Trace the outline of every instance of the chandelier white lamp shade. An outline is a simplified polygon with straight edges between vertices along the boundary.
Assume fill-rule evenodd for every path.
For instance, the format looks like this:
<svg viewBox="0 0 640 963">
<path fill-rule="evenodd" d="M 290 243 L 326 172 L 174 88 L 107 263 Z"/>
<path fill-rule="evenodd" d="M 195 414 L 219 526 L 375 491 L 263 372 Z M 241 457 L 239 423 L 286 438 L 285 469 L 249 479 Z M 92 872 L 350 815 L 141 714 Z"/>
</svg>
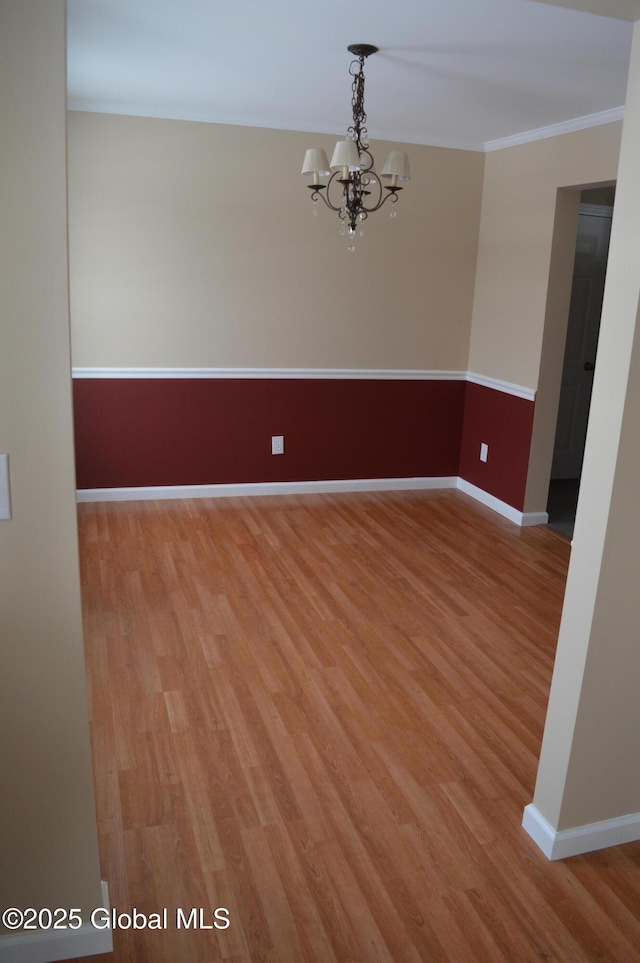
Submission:
<svg viewBox="0 0 640 963">
<path fill-rule="evenodd" d="M 348 179 L 350 173 L 358 172 L 361 168 L 361 164 L 359 152 L 355 141 L 347 139 L 336 143 L 332 157 L 330 167 L 332 172 L 341 171 L 344 179 Z"/>
<path fill-rule="evenodd" d="M 387 178 L 391 178 L 391 187 L 397 187 L 397 181 L 407 181 L 411 179 L 410 168 L 408 154 L 403 151 L 393 150 L 389 153 L 381 172 L 381 176 Z"/>
<path fill-rule="evenodd" d="M 305 154 L 305 157 L 302 169 L 302 175 L 309 174 L 313 175 L 313 183 L 311 186 L 319 184 L 319 177 L 330 175 L 329 163 L 325 151 L 321 149 L 308 149 Z"/>
<path fill-rule="evenodd" d="M 402 186 L 398 183 L 411 179 L 408 155 L 405 151 L 391 150 L 379 175 L 375 171 L 374 159 L 369 147 L 364 106 L 364 60 L 379 49 L 375 46 L 364 44 L 353 44 L 346 49 L 358 59 L 351 61 L 349 72 L 352 79 L 352 103 L 353 125 L 348 129 L 346 139 L 337 142 L 329 164 L 324 150 L 313 148 L 306 151 L 302 171 L 302 175 L 311 175 L 312 181 L 308 186 L 312 193 L 313 210 L 316 214 L 316 202 L 320 198 L 328 208 L 336 212 L 342 223 L 341 232 L 354 236 L 359 223 L 362 234 L 362 224 L 369 214 L 379 210 L 388 199 L 395 206 Z M 320 177 L 329 176 L 328 183 L 321 183 Z M 381 177 L 390 183 L 382 183 Z M 349 250 L 355 249 L 351 244 Z"/>
</svg>

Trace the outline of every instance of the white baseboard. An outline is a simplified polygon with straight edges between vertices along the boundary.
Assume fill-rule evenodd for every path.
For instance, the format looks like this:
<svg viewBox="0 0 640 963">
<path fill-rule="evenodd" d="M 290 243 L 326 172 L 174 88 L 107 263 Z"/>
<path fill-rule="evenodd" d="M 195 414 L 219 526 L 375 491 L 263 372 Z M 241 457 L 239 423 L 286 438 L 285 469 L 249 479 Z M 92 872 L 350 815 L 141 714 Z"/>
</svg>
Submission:
<svg viewBox="0 0 640 963">
<path fill-rule="evenodd" d="M 522 527 L 525 527 L 541 525 L 547 525 L 550 517 L 546 511 L 544 512 L 536 512 L 522 513 L 522 520 L 520 523 Z"/>
<path fill-rule="evenodd" d="M 640 812 L 625 816 L 576 827 L 566 830 L 556 831 L 540 813 L 532 803 L 524 809 L 522 826 L 549 860 L 561 859 L 634 841 L 640 840 Z"/>
<path fill-rule="evenodd" d="M 524 513 L 518 510 L 485 491 L 461 478 L 458 478 L 458 489 L 520 526 L 523 527 L 549 523 L 547 512 Z"/>
<path fill-rule="evenodd" d="M 545 512 L 523 513 L 479 488 L 456 476 L 440 476 L 436 477 L 423 477 L 304 481 L 170 486 L 156 486 L 121 488 L 78 489 L 76 494 L 78 503 L 121 501 L 179 499 L 188 498 L 207 498 L 349 492 L 411 490 L 458 489 L 520 526 L 547 524 L 549 515 Z"/>
<path fill-rule="evenodd" d="M 0 963 L 47 963 L 113 952 L 112 929 L 99 929 L 84 921 L 82 926 L 76 930 L 41 930 L 17 933 L 16 935 L 0 936 Z M 106 910 L 110 908 L 107 884 L 102 880 L 102 905 Z"/>
<path fill-rule="evenodd" d="M 457 487 L 457 476 L 445 477 L 424 477 L 283 482 L 141 487 L 131 488 L 82 489 L 77 492 L 77 502 L 116 501 L 194 498 L 207 498 L 274 495 L 399 490 L 449 489 Z"/>
</svg>

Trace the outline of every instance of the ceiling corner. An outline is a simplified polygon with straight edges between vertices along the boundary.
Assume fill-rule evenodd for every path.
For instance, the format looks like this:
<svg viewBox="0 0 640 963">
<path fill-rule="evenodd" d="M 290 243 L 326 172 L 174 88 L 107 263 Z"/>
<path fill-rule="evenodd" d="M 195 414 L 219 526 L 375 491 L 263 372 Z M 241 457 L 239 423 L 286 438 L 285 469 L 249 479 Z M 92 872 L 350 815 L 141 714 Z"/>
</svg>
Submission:
<svg viewBox="0 0 640 963">
<path fill-rule="evenodd" d="M 640 0 L 527 0 L 531 2 L 542 3 L 549 5 L 566 8 L 632 22 L 640 21 Z"/>
</svg>

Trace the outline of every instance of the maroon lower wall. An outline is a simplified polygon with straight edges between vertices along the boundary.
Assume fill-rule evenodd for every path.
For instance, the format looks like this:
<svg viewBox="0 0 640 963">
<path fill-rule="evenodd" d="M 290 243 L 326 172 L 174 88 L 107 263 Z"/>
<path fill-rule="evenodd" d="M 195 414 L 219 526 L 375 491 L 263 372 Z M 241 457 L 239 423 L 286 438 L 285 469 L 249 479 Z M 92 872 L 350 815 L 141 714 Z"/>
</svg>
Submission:
<svg viewBox="0 0 640 963">
<path fill-rule="evenodd" d="M 468 382 L 466 389 L 463 429 L 459 466 L 460 477 L 520 511 L 523 510 L 533 424 L 534 402 L 491 388 Z M 488 445 L 488 459 L 486 463 L 479 461 L 480 447 L 483 442 Z"/>
<path fill-rule="evenodd" d="M 74 385 L 77 485 L 79 489 L 372 478 L 457 476 L 463 423 L 465 381 L 270 379 L 76 379 Z M 285 435 L 285 455 L 271 456 L 271 435 Z"/>
<path fill-rule="evenodd" d="M 79 489 L 381 478 L 459 476 L 515 508 L 523 509 L 533 417 L 534 403 L 498 390 L 456 380 L 244 379 L 104 379 L 74 379 L 77 485 Z M 271 456 L 271 435 L 285 436 L 285 455 Z M 488 462 L 479 460 L 481 442 L 489 444 Z"/>
</svg>

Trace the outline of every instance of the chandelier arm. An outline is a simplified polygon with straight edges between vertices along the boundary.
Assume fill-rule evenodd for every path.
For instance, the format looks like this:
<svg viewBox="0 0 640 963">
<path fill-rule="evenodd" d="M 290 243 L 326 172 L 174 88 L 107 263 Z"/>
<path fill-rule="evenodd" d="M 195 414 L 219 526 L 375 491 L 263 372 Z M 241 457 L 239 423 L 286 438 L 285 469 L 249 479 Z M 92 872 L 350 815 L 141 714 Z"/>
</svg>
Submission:
<svg viewBox="0 0 640 963">
<path fill-rule="evenodd" d="M 354 188 L 353 192 L 354 208 L 354 216 L 356 219 L 360 212 L 368 213 L 377 210 L 382 203 L 383 187 L 379 177 L 372 167 L 362 172 L 358 178 L 358 183 Z M 373 194 L 378 200 L 367 203 L 368 198 Z"/>
<path fill-rule="evenodd" d="M 363 205 L 363 209 L 369 213 L 373 213 L 383 207 L 387 200 L 392 196 L 394 205 L 398 201 L 397 192 L 403 189 L 400 187 L 390 187 L 384 186 L 384 189 L 387 193 L 381 195 L 380 199 L 375 206 L 366 208 Z"/>
<path fill-rule="evenodd" d="M 367 143 L 366 146 L 359 146 L 359 154 L 361 162 L 361 170 L 364 174 L 371 172 L 375 174 L 374 167 L 374 159 Z M 348 130 L 353 130 L 353 127 Z"/>
<path fill-rule="evenodd" d="M 339 183 L 343 185 L 343 192 L 342 196 L 344 197 L 345 186 L 349 187 L 350 180 L 343 181 L 341 171 L 336 171 L 330 177 L 326 185 L 307 185 L 312 192 L 311 199 L 315 202 L 319 198 L 323 201 L 327 208 L 340 214 L 345 208 L 345 203 L 337 205 L 333 203 L 330 197 L 330 189 L 335 183 Z"/>
<path fill-rule="evenodd" d="M 315 203 L 319 198 L 330 209 L 335 211 L 336 209 L 328 202 L 327 198 L 323 192 L 327 185 L 307 185 L 311 192 L 311 200 Z"/>
</svg>

